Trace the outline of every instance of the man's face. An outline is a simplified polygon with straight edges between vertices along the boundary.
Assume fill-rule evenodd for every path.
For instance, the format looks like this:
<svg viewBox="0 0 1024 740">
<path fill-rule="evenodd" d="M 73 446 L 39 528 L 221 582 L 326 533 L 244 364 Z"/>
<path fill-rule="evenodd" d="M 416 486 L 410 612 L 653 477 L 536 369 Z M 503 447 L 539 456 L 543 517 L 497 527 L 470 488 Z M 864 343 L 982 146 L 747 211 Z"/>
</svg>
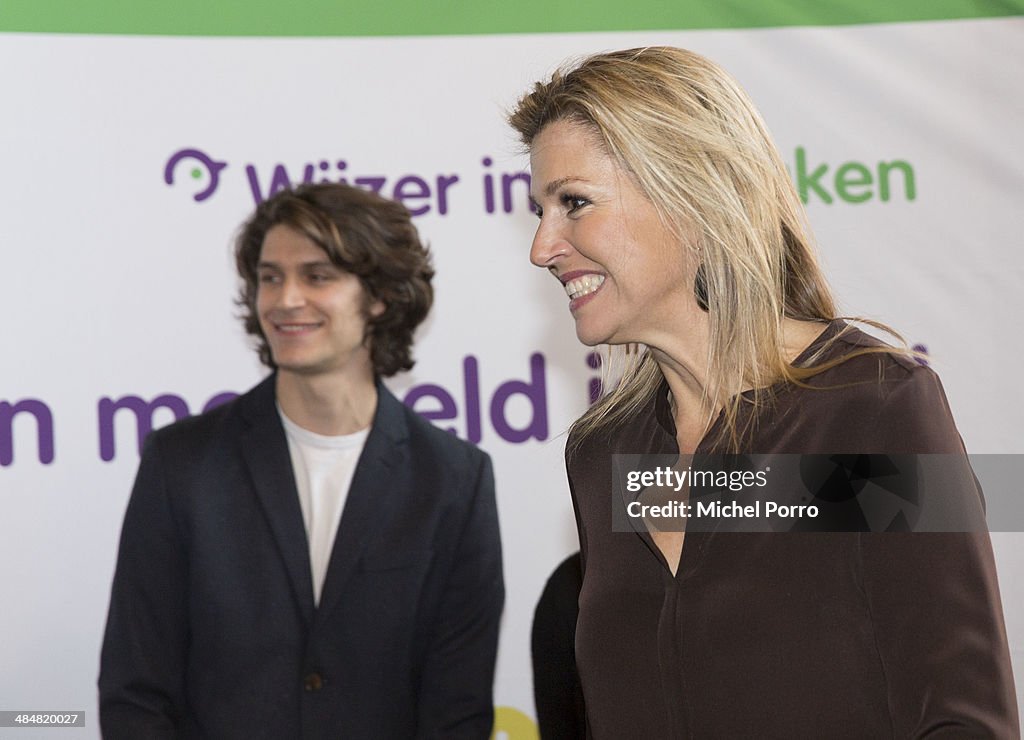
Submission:
<svg viewBox="0 0 1024 740">
<path fill-rule="evenodd" d="M 257 312 L 261 328 L 269 344 L 274 362 L 282 372 L 308 376 L 335 374 L 357 376 L 373 368 L 366 339 L 366 321 L 365 292 L 358 278 L 334 265 L 325 251 L 308 237 L 286 225 L 280 224 L 270 229 L 265 236 L 258 265 Z M 368 307 L 369 315 L 378 315 L 385 309 L 379 300 Z"/>
</svg>

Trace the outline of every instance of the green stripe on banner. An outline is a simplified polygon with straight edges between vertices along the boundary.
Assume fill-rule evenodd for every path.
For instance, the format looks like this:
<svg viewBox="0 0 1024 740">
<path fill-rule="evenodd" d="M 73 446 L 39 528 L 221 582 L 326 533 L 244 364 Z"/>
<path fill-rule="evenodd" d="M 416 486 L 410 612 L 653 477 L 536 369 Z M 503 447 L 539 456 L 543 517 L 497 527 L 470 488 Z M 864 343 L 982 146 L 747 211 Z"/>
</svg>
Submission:
<svg viewBox="0 0 1024 740">
<path fill-rule="evenodd" d="M 290 3 L 279 0 L 77 0 L 1 0 L 0 5 L 0 31 L 61 33 L 196 36 L 290 36 L 307 37 L 470 34 L 745 28 L 818 25 L 838 25 L 994 17 L 1024 15 L 1024 0 L 675 0 L 590 0 L 584 4 L 543 0 L 380 0 L 374 3 L 343 0 L 308 0 Z"/>
</svg>

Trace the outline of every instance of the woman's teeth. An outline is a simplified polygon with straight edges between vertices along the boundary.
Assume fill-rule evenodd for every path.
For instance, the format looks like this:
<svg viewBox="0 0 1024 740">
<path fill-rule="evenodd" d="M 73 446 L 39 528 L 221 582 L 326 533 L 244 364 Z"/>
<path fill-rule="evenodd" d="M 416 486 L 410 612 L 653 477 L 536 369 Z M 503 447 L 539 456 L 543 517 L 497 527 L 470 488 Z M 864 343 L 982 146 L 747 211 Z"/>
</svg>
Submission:
<svg viewBox="0 0 1024 740">
<path fill-rule="evenodd" d="M 604 275 L 593 274 L 589 274 L 565 283 L 564 287 L 570 299 L 575 299 L 594 292 L 601 286 L 605 279 Z"/>
</svg>

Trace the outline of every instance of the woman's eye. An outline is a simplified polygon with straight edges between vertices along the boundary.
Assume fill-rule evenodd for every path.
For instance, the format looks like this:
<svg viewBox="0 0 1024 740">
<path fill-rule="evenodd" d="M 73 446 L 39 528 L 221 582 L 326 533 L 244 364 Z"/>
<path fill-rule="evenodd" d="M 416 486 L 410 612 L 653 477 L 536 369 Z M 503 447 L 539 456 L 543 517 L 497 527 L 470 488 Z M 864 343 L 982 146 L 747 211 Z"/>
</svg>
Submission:
<svg viewBox="0 0 1024 740">
<path fill-rule="evenodd" d="M 272 283 L 277 282 L 277 276 L 273 274 L 269 273 L 265 273 L 258 275 L 258 282 L 264 284 L 268 284 Z"/>
<path fill-rule="evenodd" d="M 561 195 L 561 201 L 567 207 L 567 212 L 571 214 L 589 204 L 589 202 L 586 198 L 569 193 Z"/>
</svg>

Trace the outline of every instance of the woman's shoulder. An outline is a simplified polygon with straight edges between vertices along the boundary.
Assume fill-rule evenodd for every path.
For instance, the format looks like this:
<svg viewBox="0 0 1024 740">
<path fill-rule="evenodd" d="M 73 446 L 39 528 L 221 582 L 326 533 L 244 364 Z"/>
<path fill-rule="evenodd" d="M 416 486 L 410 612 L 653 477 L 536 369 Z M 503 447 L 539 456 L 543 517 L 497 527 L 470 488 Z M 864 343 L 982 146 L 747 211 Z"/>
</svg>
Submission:
<svg viewBox="0 0 1024 740">
<path fill-rule="evenodd" d="M 836 436 L 832 443 L 843 448 L 831 452 L 879 452 L 898 453 L 959 452 L 963 449 L 941 381 L 936 373 L 912 354 L 898 349 L 844 321 L 833 323 L 809 350 L 805 367 L 824 367 L 822 371 L 806 379 L 805 385 L 790 385 L 778 398 L 780 410 L 792 422 L 808 426 L 819 439 Z"/>
<path fill-rule="evenodd" d="M 938 375 L 911 351 L 897 348 L 843 320 L 835 320 L 827 328 L 797 360 L 797 364 L 810 369 L 822 368 L 806 380 L 808 386 L 820 389 L 851 390 L 853 395 L 876 396 L 882 400 L 907 385 L 939 385 Z"/>
<path fill-rule="evenodd" d="M 916 360 L 912 351 L 898 348 L 867 332 L 843 319 L 832 320 L 813 342 L 798 357 L 794 364 L 806 367 L 812 367 L 829 364 L 836 360 L 864 356 L 884 357 L 893 365 L 909 370 L 922 365 L 921 361 Z"/>
</svg>

